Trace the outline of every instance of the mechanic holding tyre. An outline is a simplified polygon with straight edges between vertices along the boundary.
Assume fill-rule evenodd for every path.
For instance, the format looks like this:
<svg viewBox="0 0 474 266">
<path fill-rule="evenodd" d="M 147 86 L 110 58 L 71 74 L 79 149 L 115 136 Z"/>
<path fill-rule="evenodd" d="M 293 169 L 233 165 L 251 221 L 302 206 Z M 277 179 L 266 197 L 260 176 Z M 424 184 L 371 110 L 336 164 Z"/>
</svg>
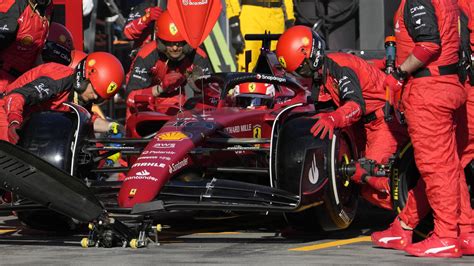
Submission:
<svg viewBox="0 0 474 266">
<path fill-rule="evenodd" d="M 91 105 L 112 98 L 118 91 L 122 84 L 124 77 L 124 70 L 119 60 L 111 54 L 103 52 L 96 52 L 90 54 L 79 63 L 75 69 L 56 63 L 49 63 L 43 64 L 25 73 L 7 87 L 7 93 L 3 99 L 5 103 L 4 108 L 5 115 L 0 116 L 0 120 L 6 120 L 8 124 L 7 136 L 1 135 L 0 139 L 16 144 L 19 139 L 17 131 L 21 127 L 25 117 L 34 112 L 46 110 L 63 111 L 68 111 L 68 107 L 62 104 L 66 102 L 72 102 L 76 100 L 80 105 L 90 109 Z M 96 115 L 91 115 L 95 132 L 107 132 L 117 127 L 117 123 L 100 118 Z"/>
<path fill-rule="evenodd" d="M 457 76 L 458 68 L 459 35 L 458 30 L 459 10 L 456 0 L 442 0 L 438 1 L 422 0 L 402 0 L 394 19 L 397 44 L 397 70 L 385 78 L 384 85 L 388 87 L 393 102 L 397 101 L 397 96 L 404 89 L 401 101 L 408 125 L 408 130 L 414 149 L 415 161 L 421 175 L 419 182 L 409 194 L 406 206 L 387 230 L 372 234 L 372 242 L 380 247 L 404 250 L 411 255 L 423 257 L 460 257 L 464 254 L 474 254 L 474 236 L 470 219 L 471 213 L 468 189 L 465 180 L 464 172 L 457 151 L 454 115 L 466 101 L 466 92 Z M 412 244 L 412 230 L 428 211 L 429 207 L 433 210 L 435 227 L 433 233 L 423 241 Z"/>
<path fill-rule="evenodd" d="M 201 67 L 195 67 L 195 63 L 206 56 L 201 49 L 194 49 L 187 43 L 178 30 L 168 11 L 164 11 L 159 17 L 155 24 L 157 36 L 157 40 L 146 44 L 140 49 L 131 66 L 127 78 L 127 83 L 126 88 L 129 93 L 127 100 L 127 108 L 126 121 L 133 112 L 144 109 L 147 110 L 158 111 L 160 105 L 167 106 L 177 106 L 186 100 L 184 87 L 188 77 L 202 74 L 198 73 Z M 151 102 L 144 104 L 134 102 L 137 95 L 149 96 Z"/>
<path fill-rule="evenodd" d="M 364 124 L 367 139 L 366 146 L 366 157 L 379 163 L 387 163 L 390 156 L 394 154 L 409 138 L 405 128 L 395 119 L 387 123 L 384 118 L 385 92 L 383 85 L 385 74 L 376 67 L 356 56 L 344 53 L 325 54 L 325 41 L 315 32 L 305 26 L 294 26 L 282 34 L 278 41 L 276 52 L 280 64 L 288 71 L 293 71 L 304 77 L 312 78 L 318 84 L 322 84 L 321 88 L 329 93 L 337 107 L 335 111 L 320 113 L 313 117 L 318 120 L 311 129 L 312 134 L 323 139 L 327 136 L 331 139 L 333 135 L 334 129 L 348 127 L 361 120 Z M 388 209 L 392 208 L 388 178 L 372 177 L 357 163 L 356 173 L 350 178 L 355 182 L 362 185 L 361 193 L 364 198 L 375 205 Z"/>
<path fill-rule="evenodd" d="M 245 52 L 251 51 L 252 55 L 248 70 L 252 71 L 260 54 L 261 43 L 256 41 L 245 41 L 243 37 L 247 34 L 261 34 L 268 32 L 275 34 L 280 34 L 293 25 L 295 20 L 292 0 L 226 0 L 226 13 L 229 20 L 229 25 L 231 36 L 231 43 L 236 52 L 238 71 L 241 72 L 246 71 Z M 276 44 L 273 42 L 271 46 L 271 50 L 275 50 Z"/>
</svg>

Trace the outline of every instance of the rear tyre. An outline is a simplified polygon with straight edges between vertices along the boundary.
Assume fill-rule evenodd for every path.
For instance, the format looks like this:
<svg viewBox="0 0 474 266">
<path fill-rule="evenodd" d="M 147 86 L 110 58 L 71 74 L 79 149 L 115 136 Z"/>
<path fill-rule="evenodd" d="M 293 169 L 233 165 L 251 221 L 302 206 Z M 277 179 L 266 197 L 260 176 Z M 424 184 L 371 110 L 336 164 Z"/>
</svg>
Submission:
<svg viewBox="0 0 474 266">
<path fill-rule="evenodd" d="M 394 210 L 399 214 L 406 205 L 409 191 L 414 188 L 420 178 L 420 174 L 415 163 L 413 147 L 411 143 L 408 143 L 397 155 L 396 160 L 393 167 L 391 179 L 391 184 L 392 198 L 394 206 Z M 418 238 L 424 238 L 434 227 L 432 214 L 430 213 L 428 216 L 421 220 L 416 229 Z M 474 180 L 473 169 L 474 163 L 472 162 L 463 170 L 465 171 L 466 179 L 471 196 L 471 209 L 474 205 L 474 195 L 473 190 Z"/>
</svg>

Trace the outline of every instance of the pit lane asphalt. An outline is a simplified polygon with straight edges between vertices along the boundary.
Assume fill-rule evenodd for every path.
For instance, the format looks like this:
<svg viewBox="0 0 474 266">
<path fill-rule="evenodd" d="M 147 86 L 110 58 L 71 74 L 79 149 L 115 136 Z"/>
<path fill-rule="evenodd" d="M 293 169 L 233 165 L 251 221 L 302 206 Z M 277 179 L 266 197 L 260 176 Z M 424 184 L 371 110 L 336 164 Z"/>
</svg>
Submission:
<svg viewBox="0 0 474 266">
<path fill-rule="evenodd" d="M 196 219 L 188 215 L 173 219 L 165 219 L 162 224 L 167 226 L 159 236 L 161 246 L 151 245 L 145 248 L 134 250 L 130 248 L 91 248 L 85 249 L 80 247 L 80 241 L 84 234 L 62 235 L 32 230 L 21 226 L 13 215 L 0 216 L 0 265 L 30 265 L 34 264 L 45 265 L 113 265 L 119 265 L 186 264 L 190 263 L 206 265 L 213 264 L 254 265 L 365 264 L 430 264 L 474 264 L 474 256 L 457 259 L 431 259 L 411 257 L 400 251 L 372 248 L 369 236 L 371 232 L 385 228 L 393 218 L 393 214 L 363 204 L 359 210 L 358 215 L 351 227 L 345 230 L 323 234 L 304 234 L 286 229 L 284 220 L 278 215 L 262 216 L 250 215 L 242 217 L 222 220 L 210 220 Z"/>
</svg>

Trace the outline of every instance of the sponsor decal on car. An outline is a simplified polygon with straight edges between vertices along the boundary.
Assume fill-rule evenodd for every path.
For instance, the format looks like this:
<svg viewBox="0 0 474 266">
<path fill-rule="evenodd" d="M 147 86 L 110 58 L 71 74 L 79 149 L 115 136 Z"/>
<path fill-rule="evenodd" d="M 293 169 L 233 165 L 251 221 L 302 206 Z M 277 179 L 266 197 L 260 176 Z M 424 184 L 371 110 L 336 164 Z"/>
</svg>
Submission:
<svg viewBox="0 0 474 266">
<path fill-rule="evenodd" d="M 177 131 L 169 131 L 171 132 L 166 132 L 158 134 L 155 138 L 162 141 L 180 141 L 185 139 L 189 139 L 189 137 L 185 134 L 183 132 Z"/>
<path fill-rule="evenodd" d="M 169 173 L 171 174 L 177 171 L 182 168 L 188 164 L 188 157 L 187 157 L 177 163 L 173 163 L 170 165 L 169 166 Z"/>
<path fill-rule="evenodd" d="M 136 160 L 141 160 L 150 159 L 148 160 L 158 159 L 158 156 L 141 156 Z"/>
<path fill-rule="evenodd" d="M 166 149 L 175 148 L 176 143 L 157 143 L 153 145 L 153 148 L 162 149 Z"/>
<path fill-rule="evenodd" d="M 136 172 L 134 176 L 127 176 L 124 181 L 133 180 L 148 180 L 156 182 L 158 181 L 158 179 L 152 176 L 150 176 L 150 172 L 148 172 L 145 168 L 144 170 Z"/>
<path fill-rule="evenodd" d="M 142 152 L 142 155 L 155 154 L 159 154 L 174 155 L 175 153 L 174 151 L 164 150 L 157 150 L 159 151 L 151 150 L 146 150 Z"/>
<path fill-rule="evenodd" d="M 261 138 L 262 136 L 262 130 L 261 125 L 257 124 L 253 126 L 253 138 Z"/>
<path fill-rule="evenodd" d="M 238 125 L 224 128 L 224 130 L 226 133 L 233 134 L 243 132 L 248 132 L 252 130 L 252 124 L 246 124 L 242 125 Z"/>
<path fill-rule="evenodd" d="M 256 124 L 256 125 L 253 126 L 253 138 L 258 138 L 258 139 L 262 137 L 262 130 L 261 125 Z M 262 145 L 258 144 L 253 145 L 256 147 L 260 147 Z"/>
<path fill-rule="evenodd" d="M 143 163 L 137 163 L 133 164 L 131 168 L 142 167 L 155 167 L 164 168 L 166 165 L 162 163 L 152 162 L 147 162 Z M 145 169 L 144 171 L 146 171 Z"/>
<path fill-rule="evenodd" d="M 146 170 L 142 170 L 144 171 L 140 171 L 136 173 L 136 175 L 145 176 L 146 175 L 150 175 L 150 173 Z"/>
<path fill-rule="evenodd" d="M 263 74 L 257 74 L 256 77 L 258 79 L 269 81 L 274 81 L 283 82 L 281 83 L 286 82 L 286 79 L 284 78 L 274 76 L 270 76 Z"/>
<path fill-rule="evenodd" d="M 135 175 L 137 176 L 132 176 L 126 177 L 124 181 L 137 180 L 147 180 L 157 182 L 158 180 L 158 179 L 152 176 L 143 176 Z"/>
</svg>

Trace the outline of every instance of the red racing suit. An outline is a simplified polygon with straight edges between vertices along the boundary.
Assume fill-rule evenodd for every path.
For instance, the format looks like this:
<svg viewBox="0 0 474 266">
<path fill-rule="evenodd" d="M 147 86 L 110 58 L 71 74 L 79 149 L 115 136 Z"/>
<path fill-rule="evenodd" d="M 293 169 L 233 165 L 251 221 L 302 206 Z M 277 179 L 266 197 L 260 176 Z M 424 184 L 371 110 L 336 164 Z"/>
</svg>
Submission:
<svg viewBox="0 0 474 266">
<path fill-rule="evenodd" d="M 146 14 L 146 9 L 155 6 L 154 1 L 146 0 L 131 9 L 128 19 L 123 31 L 126 38 L 130 40 L 134 41 L 133 49 L 135 49 L 150 41 L 151 39 L 151 34 L 153 34 L 153 29 L 154 21 L 150 20 L 143 22 L 140 19 Z"/>
<path fill-rule="evenodd" d="M 474 52 L 474 2 L 467 0 L 458 0 L 458 4 L 461 12 L 461 52 L 462 62 L 465 62 L 465 67 L 468 67 L 464 77 L 465 77 L 464 84 L 468 94 L 466 104 L 466 118 L 462 119 L 461 122 L 468 122 L 464 124 L 458 123 L 462 125 L 467 125 L 467 129 L 468 135 L 463 137 L 462 136 L 460 150 L 462 150 L 461 163 L 464 169 L 474 158 L 474 70 L 473 68 L 474 64 L 473 60 Z"/>
<path fill-rule="evenodd" d="M 184 87 L 188 75 L 193 71 L 194 65 L 193 61 L 202 59 L 202 56 L 198 55 L 195 51 L 187 54 L 180 60 L 170 60 L 162 51 L 157 42 L 151 42 L 144 45 L 140 50 L 132 63 L 130 70 L 126 78 L 127 85 L 126 87 L 129 94 L 127 100 L 127 119 L 131 113 L 143 108 L 139 104 L 135 104 L 135 96 L 140 95 L 152 95 L 152 87 L 158 85 L 162 87 L 162 91 L 159 96 L 155 98 L 153 103 L 147 104 L 146 109 L 154 111 L 159 111 L 167 108 L 171 106 L 178 107 L 179 103 L 184 104 L 185 98 Z M 178 76 L 182 76 L 170 83 L 164 82 L 172 76 Z"/>
<path fill-rule="evenodd" d="M 355 102 L 354 108 L 346 111 L 346 116 L 345 126 L 349 126 L 360 120 L 364 123 L 366 136 L 365 149 L 365 157 L 376 161 L 379 163 L 387 163 L 389 157 L 395 153 L 404 143 L 408 141 L 408 134 L 405 128 L 395 119 L 390 122 L 385 122 L 383 109 L 385 102 L 385 90 L 383 86 L 385 74 L 374 66 L 354 55 L 343 53 L 332 53 L 327 55 L 324 62 L 323 72 L 326 71 L 327 75 L 326 79 L 324 83 L 324 87 L 331 95 L 337 106 L 341 106 L 350 101 Z M 387 182 L 384 191 L 379 191 L 367 184 L 362 187 L 361 193 L 364 198 L 375 205 L 388 209 L 392 209 L 389 185 Z"/>
<path fill-rule="evenodd" d="M 24 118 L 35 112 L 48 110 L 61 111 L 69 111 L 69 108 L 61 103 L 68 102 L 73 102 L 75 95 L 73 88 L 73 82 L 75 82 L 75 70 L 67 66 L 56 63 L 45 63 L 25 73 L 7 87 L 7 94 L 0 101 L 4 103 L 4 107 L 0 115 L 0 121 L 8 121 L 8 123 L 16 121 L 22 124 Z M 2 130 L 2 134 L 0 134 L 0 139 L 8 140 L 8 135 L 4 132 L 7 130 Z M 83 107 L 91 111 L 91 104 Z M 93 114 L 92 119 L 93 121 L 98 117 Z"/>
<path fill-rule="evenodd" d="M 5 90 L 7 85 L 24 73 L 32 68 L 36 65 L 36 61 L 42 50 L 47 37 L 49 26 L 49 21 L 52 11 L 53 6 L 51 5 L 44 9 L 40 8 L 33 10 L 28 0 L 11 0 L 9 1 L 3 1 L 0 5 L 0 93 Z"/>
<path fill-rule="evenodd" d="M 420 172 L 421 177 L 416 187 L 410 191 L 406 206 L 399 215 L 400 219 L 413 229 L 431 206 L 433 210 L 435 221 L 434 233 L 440 238 L 457 238 L 459 227 L 461 231 L 471 230 L 470 221 L 470 209 L 466 208 L 468 204 L 460 204 L 469 200 L 464 174 L 457 151 L 454 114 L 464 103 L 466 99 L 466 93 L 457 76 L 457 69 L 459 44 L 458 25 L 459 11 L 456 0 L 442 0 L 438 1 L 424 0 L 402 0 L 394 18 L 395 32 L 397 43 L 397 65 L 402 64 L 411 53 L 421 61 L 426 63 L 423 67 L 415 71 L 407 81 L 402 97 L 402 101 L 408 125 L 408 131 L 413 145 L 416 164 Z"/>
</svg>

